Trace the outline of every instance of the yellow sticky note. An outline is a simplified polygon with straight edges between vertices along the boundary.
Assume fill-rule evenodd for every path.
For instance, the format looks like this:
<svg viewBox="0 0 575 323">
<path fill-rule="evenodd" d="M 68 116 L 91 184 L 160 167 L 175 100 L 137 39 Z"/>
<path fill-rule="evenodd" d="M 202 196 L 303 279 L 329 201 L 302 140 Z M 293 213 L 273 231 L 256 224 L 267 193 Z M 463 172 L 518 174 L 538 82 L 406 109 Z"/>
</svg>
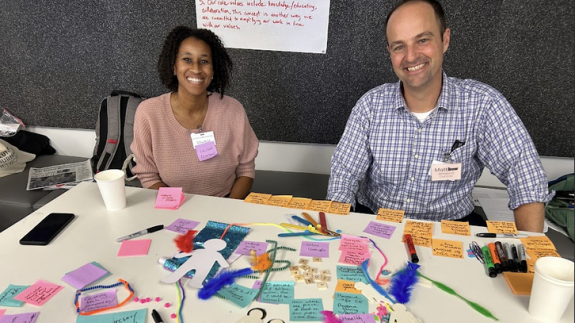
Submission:
<svg viewBox="0 0 575 323">
<path fill-rule="evenodd" d="M 401 210 L 396 210 L 380 208 L 378 211 L 377 217 L 376 218 L 377 220 L 393 222 L 401 223 L 404 217 L 405 211 Z"/>
<path fill-rule="evenodd" d="M 251 192 L 244 200 L 244 202 L 258 204 L 266 204 L 267 201 L 271 198 L 272 194 L 267 194 L 255 193 Z"/>
<path fill-rule="evenodd" d="M 307 210 L 329 213 L 329 211 L 332 201 L 320 200 L 312 200 L 312 201 L 308 207 Z"/>
<path fill-rule="evenodd" d="M 432 239 L 432 247 L 433 255 L 438 256 L 456 258 L 464 259 L 463 242 L 461 241 L 443 240 L 439 239 Z"/>
<path fill-rule="evenodd" d="M 536 261 L 538 258 L 543 257 L 561 257 L 557 252 L 556 250 L 526 250 L 526 252 L 532 260 Z"/>
<path fill-rule="evenodd" d="M 487 225 L 488 232 L 493 233 L 515 234 L 519 233 L 518 232 L 514 222 L 500 221 L 486 221 Z"/>
<path fill-rule="evenodd" d="M 273 195 L 267 200 L 266 204 L 268 205 L 284 207 L 288 206 L 293 196 L 289 195 Z"/>
<path fill-rule="evenodd" d="M 547 236 L 543 235 L 544 236 L 531 236 L 527 238 L 522 238 L 520 239 L 526 250 L 556 250 L 556 248 L 553 243 Z"/>
<path fill-rule="evenodd" d="M 306 210 L 312 201 L 313 200 L 308 198 L 304 198 L 294 197 L 296 198 L 292 198 L 287 207 L 291 208 L 302 209 Z"/>
<path fill-rule="evenodd" d="M 356 289 L 355 287 L 355 283 L 356 282 L 339 279 L 336 286 L 335 291 L 336 292 L 350 293 L 357 294 L 361 294 L 361 290 Z"/>
<path fill-rule="evenodd" d="M 469 223 L 467 222 L 452 221 L 446 220 L 441 220 L 441 228 L 443 233 L 469 236 L 471 235 L 470 230 Z"/>
<path fill-rule="evenodd" d="M 329 213 L 341 215 L 348 215 L 350 211 L 351 205 L 350 203 L 346 203 L 338 202 L 333 201 L 330 206 L 328 214 Z"/>
</svg>

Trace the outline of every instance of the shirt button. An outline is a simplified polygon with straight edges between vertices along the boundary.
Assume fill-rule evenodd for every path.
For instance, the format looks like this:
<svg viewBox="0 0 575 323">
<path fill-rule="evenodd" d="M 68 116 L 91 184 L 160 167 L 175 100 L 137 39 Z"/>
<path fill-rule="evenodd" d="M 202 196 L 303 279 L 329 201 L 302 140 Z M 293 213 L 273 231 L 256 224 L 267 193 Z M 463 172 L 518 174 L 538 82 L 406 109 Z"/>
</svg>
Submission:
<svg viewBox="0 0 575 323">
<path fill-rule="evenodd" d="M 415 178 L 413 177 L 409 178 L 412 180 L 410 181 L 414 181 Z"/>
<path fill-rule="evenodd" d="M 406 199 L 406 202 L 410 202 L 412 200 L 410 199 Z"/>
<path fill-rule="evenodd" d="M 416 131 L 421 132 L 422 130 L 422 128 L 420 128 Z"/>
<path fill-rule="evenodd" d="M 413 156 L 416 158 L 419 158 L 419 155 L 417 154 Z"/>
</svg>

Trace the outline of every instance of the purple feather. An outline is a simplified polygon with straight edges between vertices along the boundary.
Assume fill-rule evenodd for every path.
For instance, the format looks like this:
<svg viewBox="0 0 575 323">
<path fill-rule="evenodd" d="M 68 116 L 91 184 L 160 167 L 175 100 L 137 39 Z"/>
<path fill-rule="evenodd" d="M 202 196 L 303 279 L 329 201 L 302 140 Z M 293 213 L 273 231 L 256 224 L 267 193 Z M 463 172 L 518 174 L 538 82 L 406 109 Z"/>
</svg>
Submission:
<svg viewBox="0 0 575 323">
<path fill-rule="evenodd" d="M 222 270 L 219 275 L 210 279 L 198 293 L 198 298 L 206 300 L 214 295 L 225 286 L 228 286 L 234 283 L 235 278 L 242 276 L 253 274 L 253 270 L 250 268 L 244 268 L 246 269 L 232 270 Z"/>
<path fill-rule="evenodd" d="M 407 262 L 407 266 L 396 273 L 392 277 L 390 283 L 390 287 L 389 292 L 395 299 L 399 303 L 404 304 L 408 302 L 410 298 L 412 289 L 417 282 L 418 278 L 417 274 L 417 270 L 420 266 L 411 262 Z"/>
</svg>

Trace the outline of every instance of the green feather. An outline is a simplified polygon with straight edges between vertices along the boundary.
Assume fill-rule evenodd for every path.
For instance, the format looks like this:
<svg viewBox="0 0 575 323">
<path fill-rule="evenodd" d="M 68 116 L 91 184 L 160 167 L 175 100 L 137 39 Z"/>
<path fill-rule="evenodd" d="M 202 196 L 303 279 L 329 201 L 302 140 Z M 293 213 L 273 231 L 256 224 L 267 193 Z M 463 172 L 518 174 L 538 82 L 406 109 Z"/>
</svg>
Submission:
<svg viewBox="0 0 575 323">
<path fill-rule="evenodd" d="M 480 305 L 474 302 L 470 301 L 458 294 L 451 288 L 442 283 L 431 279 L 423 275 L 419 272 L 417 272 L 417 275 L 429 281 L 434 285 L 440 289 L 465 301 L 467 304 L 478 312 L 487 317 L 496 320 L 494 321 L 499 321 L 491 312 Z"/>
</svg>

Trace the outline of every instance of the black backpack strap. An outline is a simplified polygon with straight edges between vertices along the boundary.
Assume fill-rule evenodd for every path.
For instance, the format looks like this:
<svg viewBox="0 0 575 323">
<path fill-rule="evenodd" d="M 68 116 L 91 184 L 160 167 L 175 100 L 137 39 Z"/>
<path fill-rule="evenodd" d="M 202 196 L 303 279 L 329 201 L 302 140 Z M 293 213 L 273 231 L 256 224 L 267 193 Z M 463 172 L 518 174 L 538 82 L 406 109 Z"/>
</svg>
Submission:
<svg viewBox="0 0 575 323">
<path fill-rule="evenodd" d="M 101 155 L 96 165 L 97 171 L 108 169 L 113 158 L 116 153 L 120 137 L 121 127 L 120 120 L 121 118 L 120 113 L 120 104 L 121 96 L 111 96 L 106 99 L 107 109 L 107 132 L 105 141 L 100 138 L 100 143 L 104 142 L 104 148 L 101 152 Z M 100 123 L 104 121 L 104 119 L 100 119 Z"/>
</svg>

